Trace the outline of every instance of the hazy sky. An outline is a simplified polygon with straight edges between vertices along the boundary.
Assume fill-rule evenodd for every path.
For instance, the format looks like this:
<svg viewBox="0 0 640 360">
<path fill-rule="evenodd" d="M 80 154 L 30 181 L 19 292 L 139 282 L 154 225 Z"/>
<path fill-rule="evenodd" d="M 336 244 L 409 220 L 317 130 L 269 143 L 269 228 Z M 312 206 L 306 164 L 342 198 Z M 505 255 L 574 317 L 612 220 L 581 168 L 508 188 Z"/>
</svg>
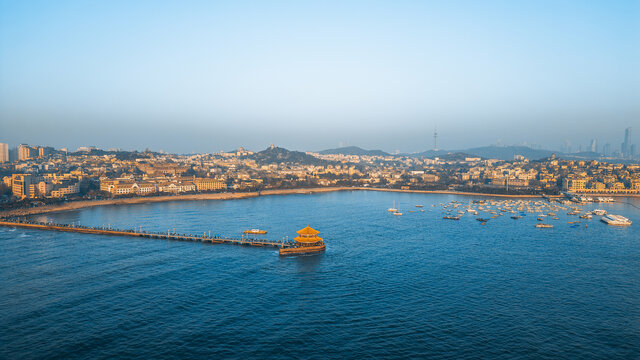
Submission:
<svg viewBox="0 0 640 360">
<path fill-rule="evenodd" d="M 535 143 L 557 148 L 566 138 L 576 147 L 594 138 L 618 148 L 626 126 L 634 127 L 635 144 L 640 138 L 640 1 L 378 1 L 174 1 L 75 1 L 0 1 L 0 142 L 76 147 L 86 145 L 185 152 L 207 152 L 237 148 L 263 149 L 271 143 L 292 149 L 313 150 L 350 145 L 387 150 L 420 151 L 433 148 L 433 127 L 438 126 L 440 148 L 453 149 L 492 144 Z"/>
</svg>

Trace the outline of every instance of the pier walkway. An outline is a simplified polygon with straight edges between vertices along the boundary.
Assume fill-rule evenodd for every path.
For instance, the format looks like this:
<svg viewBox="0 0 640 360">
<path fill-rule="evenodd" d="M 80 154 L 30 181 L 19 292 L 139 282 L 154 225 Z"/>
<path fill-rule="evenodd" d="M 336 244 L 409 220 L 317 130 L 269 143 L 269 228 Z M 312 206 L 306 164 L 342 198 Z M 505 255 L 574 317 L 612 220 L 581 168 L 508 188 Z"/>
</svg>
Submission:
<svg viewBox="0 0 640 360">
<path fill-rule="evenodd" d="M 150 238 L 180 241 L 187 241 L 217 244 L 226 244 L 265 247 L 284 248 L 293 248 L 297 247 L 296 242 L 283 239 L 279 241 L 269 240 L 250 237 L 244 237 L 238 238 L 214 236 L 171 233 L 172 232 L 163 233 L 129 230 L 123 230 L 100 227 L 89 227 L 77 225 L 47 223 L 23 221 L 4 221 L 0 221 L 0 226 L 26 228 L 44 230 L 70 232 L 100 235 L 125 236 Z"/>
</svg>

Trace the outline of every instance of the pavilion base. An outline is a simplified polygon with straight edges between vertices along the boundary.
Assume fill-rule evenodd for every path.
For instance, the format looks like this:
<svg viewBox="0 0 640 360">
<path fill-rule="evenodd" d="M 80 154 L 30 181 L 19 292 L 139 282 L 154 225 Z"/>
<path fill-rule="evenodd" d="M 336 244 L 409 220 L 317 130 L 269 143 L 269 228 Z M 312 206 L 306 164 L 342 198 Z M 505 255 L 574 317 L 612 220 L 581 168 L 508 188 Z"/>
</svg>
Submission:
<svg viewBox="0 0 640 360">
<path fill-rule="evenodd" d="M 279 251 L 279 255 L 283 256 L 294 255 L 309 254 L 321 252 L 325 251 L 326 247 L 324 244 L 317 246 L 305 246 L 289 248 L 281 248 Z"/>
</svg>

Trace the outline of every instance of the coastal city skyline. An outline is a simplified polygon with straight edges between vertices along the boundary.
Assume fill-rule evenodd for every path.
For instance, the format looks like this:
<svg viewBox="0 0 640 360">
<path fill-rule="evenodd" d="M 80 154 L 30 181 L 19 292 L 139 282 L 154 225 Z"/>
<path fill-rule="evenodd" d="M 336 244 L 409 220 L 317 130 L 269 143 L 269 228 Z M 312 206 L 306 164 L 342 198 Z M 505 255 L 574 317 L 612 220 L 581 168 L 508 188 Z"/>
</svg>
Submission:
<svg viewBox="0 0 640 360">
<path fill-rule="evenodd" d="M 113 199 L 124 196 L 150 197 L 208 192 L 223 193 L 230 191 L 248 192 L 302 188 L 323 188 L 342 187 L 358 189 L 405 190 L 416 191 L 447 191 L 458 193 L 520 195 L 599 194 L 640 195 L 640 166 L 632 159 L 614 159 L 560 155 L 518 148 L 506 153 L 488 151 L 483 153 L 434 152 L 415 155 L 401 154 L 390 154 L 377 150 L 366 151 L 359 148 L 344 148 L 313 152 L 293 151 L 273 145 L 259 152 L 241 148 L 227 152 L 196 154 L 173 154 L 148 151 L 131 152 L 112 149 L 107 151 L 91 147 L 82 148 L 75 152 L 43 146 L 20 145 L 8 161 L 0 162 L 0 191 L 3 207 L 25 208 L 46 200 L 56 202 L 87 199 Z M 7 156 L 7 144 L 0 144 L 2 158 Z M 628 141 L 620 146 L 624 152 L 628 147 Z"/>
<path fill-rule="evenodd" d="M 562 154 L 581 154 L 590 158 L 634 159 L 640 156 L 637 145 L 632 135 L 632 127 L 627 127 L 624 131 L 624 136 L 620 143 L 602 142 L 596 137 L 584 142 L 572 144 L 568 139 L 558 146 L 550 148 L 533 142 L 513 143 L 504 142 L 500 140 L 494 143 L 467 149 L 461 147 L 446 149 L 438 148 L 438 133 L 436 129 L 432 135 L 433 139 L 429 139 L 432 143 L 431 147 L 426 146 L 423 150 L 412 152 L 402 152 L 398 149 L 394 150 L 383 149 L 376 147 L 366 149 L 356 144 L 346 144 L 340 141 L 336 147 L 320 149 L 305 149 L 289 148 L 292 150 L 308 152 L 319 152 L 336 149 L 356 148 L 368 151 L 381 151 L 393 155 L 404 154 L 408 155 L 423 154 L 435 155 L 439 152 L 462 152 L 490 147 L 503 148 L 513 147 L 518 148 L 528 148 L 532 150 L 542 150 L 556 152 Z M 49 147 L 71 152 L 78 151 L 85 151 L 91 149 L 97 149 L 111 151 L 142 151 L 149 150 L 162 153 L 180 153 L 142 146 L 131 148 L 124 148 L 109 146 L 103 147 L 85 144 L 74 149 L 66 146 L 56 147 L 48 143 L 35 145 L 35 147 Z M 3 143 L 0 138 L 0 163 L 19 159 L 19 146 L 29 147 L 28 142 L 11 142 Z M 222 149 L 206 151 L 198 151 L 183 153 L 187 154 L 231 152 L 239 148 L 244 148 L 254 151 L 259 151 L 267 146 L 261 148 L 244 144 L 240 144 L 229 149 Z"/>
</svg>

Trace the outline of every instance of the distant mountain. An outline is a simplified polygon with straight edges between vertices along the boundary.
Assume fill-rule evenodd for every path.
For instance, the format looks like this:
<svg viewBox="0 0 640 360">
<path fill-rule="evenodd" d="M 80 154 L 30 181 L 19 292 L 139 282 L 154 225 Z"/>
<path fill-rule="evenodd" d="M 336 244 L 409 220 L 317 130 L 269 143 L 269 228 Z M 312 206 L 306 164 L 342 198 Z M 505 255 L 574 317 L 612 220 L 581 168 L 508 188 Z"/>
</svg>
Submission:
<svg viewBox="0 0 640 360">
<path fill-rule="evenodd" d="M 562 154 L 561 158 L 565 159 L 570 160 L 600 160 L 603 156 L 602 154 L 595 152 L 588 151 L 586 152 L 582 152 L 566 154 Z"/>
<path fill-rule="evenodd" d="M 524 146 L 484 146 L 486 147 L 481 147 L 464 150 L 464 152 L 485 158 L 488 158 L 504 160 L 513 160 L 515 155 L 521 155 L 530 160 L 536 160 L 546 158 L 557 152 L 546 150 L 539 150 Z"/>
<path fill-rule="evenodd" d="M 260 164 L 288 163 L 292 164 L 309 165 L 324 165 L 332 163 L 299 151 L 292 151 L 278 147 L 272 146 L 264 150 L 247 156 L 247 158 L 253 159 Z"/>
<path fill-rule="evenodd" d="M 355 146 L 347 146 L 349 147 L 344 147 L 319 151 L 319 154 L 327 155 L 330 154 L 355 155 L 362 156 L 389 156 L 390 154 L 380 150 L 368 150 Z"/>
<path fill-rule="evenodd" d="M 141 158 L 149 158 L 153 156 L 160 155 L 160 153 L 148 151 L 143 152 L 133 151 L 127 151 L 121 150 L 117 151 L 97 149 L 90 149 L 87 151 L 78 151 L 69 153 L 69 155 L 79 156 L 80 155 L 94 156 L 115 155 L 118 160 L 133 160 Z"/>
<path fill-rule="evenodd" d="M 487 159 L 513 160 L 515 155 L 521 155 L 530 160 L 536 160 L 546 158 L 557 152 L 546 150 L 538 150 L 523 146 L 487 146 L 461 150 L 430 150 L 423 152 L 409 155 L 411 156 L 415 156 L 431 158 L 438 157 L 442 159 L 447 155 L 456 154 L 463 154 L 467 157 L 479 157 Z M 457 156 L 459 159 L 461 156 Z"/>
<path fill-rule="evenodd" d="M 471 154 L 463 152 L 448 152 L 448 153 L 437 156 L 440 160 L 449 161 L 463 161 L 467 158 L 477 158 L 478 156 Z"/>
<path fill-rule="evenodd" d="M 429 150 L 419 153 L 407 154 L 407 156 L 413 156 L 430 158 L 441 157 L 450 154 L 456 153 L 456 151 L 444 150 Z"/>
</svg>

